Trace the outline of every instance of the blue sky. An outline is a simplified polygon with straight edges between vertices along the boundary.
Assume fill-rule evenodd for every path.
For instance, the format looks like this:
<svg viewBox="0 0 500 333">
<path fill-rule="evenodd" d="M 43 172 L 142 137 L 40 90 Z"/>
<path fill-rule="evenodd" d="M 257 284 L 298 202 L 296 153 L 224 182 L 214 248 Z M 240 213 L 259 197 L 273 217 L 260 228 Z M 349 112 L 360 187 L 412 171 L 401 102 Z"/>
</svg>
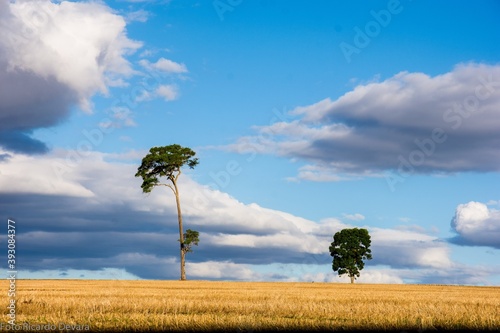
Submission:
<svg viewBox="0 0 500 333">
<path fill-rule="evenodd" d="M 0 0 L 0 194 L 0 216 L 18 221 L 19 277 L 178 279 L 175 203 L 173 195 L 161 187 L 149 195 L 142 194 L 135 171 L 149 148 L 177 143 L 195 149 L 201 164 L 181 175 L 181 200 L 187 228 L 200 230 L 201 245 L 188 255 L 187 276 L 193 279 L 296 281 L 348 281 L 332 272 L 328 246 L 334 233 L 346 227 L 367 227 L 372 235 L 373 256 L 358 281 L 382 283 L 447 283 L 493 285 L 500 284 L 500 174 L 500 74 L 499 5 L 497 1 L 465 2 L 453 5 L 423 1 L 216 1 L 181 1 L 33 2 Z"/>
</svg>

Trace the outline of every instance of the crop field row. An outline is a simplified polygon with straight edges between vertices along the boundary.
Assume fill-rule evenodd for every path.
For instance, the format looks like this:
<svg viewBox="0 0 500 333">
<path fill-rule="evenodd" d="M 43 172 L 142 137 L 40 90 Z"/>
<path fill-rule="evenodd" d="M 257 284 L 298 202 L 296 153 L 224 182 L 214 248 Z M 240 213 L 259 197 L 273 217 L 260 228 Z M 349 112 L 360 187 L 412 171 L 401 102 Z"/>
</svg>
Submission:
<svg viewBox="0 0 500 333">
<path fill-rule="evenodd" d="M 326 331 L 359 330 L 414 331 L 431 330 L 468 330 L 475 331 L 498 330 L 500 326 L 500 287 L 439 286 L 429 285 L 395 285 L 312 283 L 219 282 L 209 281 L 117 281 L 61 280 L 18 280 L 16 288 L 16 324 L 30 323 L 26 330 L 46 324 L 51 324 L 52 328 L 67 325 L 83 329 L 87 326 L 92 331 L 217 331 L 246 332 L 307 330 Z M 6 296 L 1 303 L 4 313 L 3 328 L 7 324 L 8 301 Z M 8 290 L 7 281 L 1 281 L 0 286 L 1 290 Z"/>
</svg>

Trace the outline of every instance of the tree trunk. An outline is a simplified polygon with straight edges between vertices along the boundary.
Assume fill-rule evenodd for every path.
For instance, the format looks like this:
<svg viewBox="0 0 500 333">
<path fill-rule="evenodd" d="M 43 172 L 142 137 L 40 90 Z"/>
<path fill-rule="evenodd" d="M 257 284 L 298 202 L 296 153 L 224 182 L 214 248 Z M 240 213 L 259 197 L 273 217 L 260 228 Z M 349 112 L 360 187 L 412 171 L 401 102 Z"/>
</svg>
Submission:
<svg viewBox="0 0 500 333">
<path fill-rule="evenodd" d="M 355 276 L 350 276 L 351 284 L 353 284 L 355 280 Z"/>
<path fill-rule="evenodd" d="M 185 257 L 184 244 L 183 225 L 179 194 L 177 185 L 175 180 L 172 180 L 175 189 L 175 193 L 177 209 L 178 217 L 179 231 L 180 251 L 180 273 L 181 275 L 180 280 L 184 281 L 185 279 L 186 281 L 185 266 Z"/>
</svg>

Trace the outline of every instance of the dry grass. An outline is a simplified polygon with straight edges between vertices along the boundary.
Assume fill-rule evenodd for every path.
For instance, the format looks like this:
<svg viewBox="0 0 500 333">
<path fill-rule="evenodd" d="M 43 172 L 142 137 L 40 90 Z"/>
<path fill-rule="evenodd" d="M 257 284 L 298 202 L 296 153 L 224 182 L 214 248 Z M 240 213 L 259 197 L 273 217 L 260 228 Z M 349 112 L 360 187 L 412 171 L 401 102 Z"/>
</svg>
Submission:
<svg viewBox="0 0 500 333">
<path fill-rule="evenodd" d="M 274 283 L 179 281 L 98 281 L 76 280 L 17 280 L 17 323 L 44 324 L 72 324 L 89 325 L 91 330 L 134 331 L 156 330 L 171 331 L 209 331 L 220 330 L 238 332 L 247 332 L 265 330 L 389 330 L 393 331 L 438 329 L 443 330 L 498 330 L 500 326 L 500 287 L 435 286 L 417 285 L 387 285 L 304 283 Z M 1 305 L 6 315 L 7 297 L 2 297 Z M 1 290 L 7 290 L 7 280 L 0 283 Z"/>
</svg>

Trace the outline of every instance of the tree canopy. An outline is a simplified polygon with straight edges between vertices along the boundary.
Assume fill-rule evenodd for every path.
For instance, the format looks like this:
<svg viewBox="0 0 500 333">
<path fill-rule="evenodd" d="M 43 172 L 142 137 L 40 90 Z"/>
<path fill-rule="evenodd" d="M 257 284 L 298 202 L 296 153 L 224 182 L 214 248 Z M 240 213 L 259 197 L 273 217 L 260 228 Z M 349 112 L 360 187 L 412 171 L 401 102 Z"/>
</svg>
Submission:
<svg viewBox="0 0 500 333">
<path fill-rule="evenodd" d="M 355 228 L 351 229 L 344 229 L 336 233 L 333 237 L 334 240 L 329 248 L 330 254 L 333 258 L 332 267 L 333 271 L 338 271 L 339 276 L 345 274 L 349 275 L 352 284 L 355 278 L 360 276 L 360 272 L 364 267 L 364 260 L 368 259 L 368 260 L 372 259 L 371 251 L 370 247 L 371 243 L 371 238 L 367 229 Z"/>
<path fill-rule="evenodd" d="M 189 166 L 192 169 L 199 163 L 197 158 L 194 157 L 196 153 L 189 148 L 181 146 L 177 144 L 160 147 L 154 147 L 150 149 L 148 154 L 142 159 L 142 162 L 135 176 L 138 177 L 142 177 L 143 181 L 141 187 L 144 193 L 149 193 L 154 186 L 167 184 L 160 184 L 160 177 L 165 177 L 174 183 L 180 173 L 181 167 L 185 165 Z"/>
</svg>

